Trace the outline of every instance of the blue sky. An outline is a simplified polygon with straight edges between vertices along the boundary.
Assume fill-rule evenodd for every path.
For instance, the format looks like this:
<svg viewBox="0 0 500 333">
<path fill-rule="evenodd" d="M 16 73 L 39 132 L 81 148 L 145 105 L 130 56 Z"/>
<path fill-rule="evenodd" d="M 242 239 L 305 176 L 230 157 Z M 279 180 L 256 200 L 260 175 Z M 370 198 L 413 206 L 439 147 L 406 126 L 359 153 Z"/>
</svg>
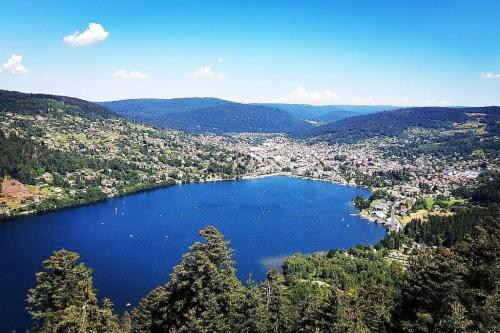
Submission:
<svg viewBox="0 0 500 333">
<path fill-rule="evenodd" d="M 490 0 L 462 1 L 458 0 L 328 1 L 165 1 L 161 4 L 156 1 L 0 1 L 0 89 L 68 95 L 95 101 L 145 97 L 167 98 L 193 96 L 211 96 L 246 102 L 286 102 L 320 104 L 470 105 L 500 105 L 500 1 Z"/>
</svg>

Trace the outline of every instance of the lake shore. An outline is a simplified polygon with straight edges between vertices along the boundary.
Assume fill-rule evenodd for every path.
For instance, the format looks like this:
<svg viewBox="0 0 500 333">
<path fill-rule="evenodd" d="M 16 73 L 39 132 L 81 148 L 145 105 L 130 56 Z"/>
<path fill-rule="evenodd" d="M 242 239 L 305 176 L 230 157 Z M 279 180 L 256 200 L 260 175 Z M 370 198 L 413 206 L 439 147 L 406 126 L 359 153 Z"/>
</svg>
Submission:
<svg viewBox="0 0 500 333">
<path fill-rule="evenodd" d="M 231 178 L 225 178 L 219 177 L 206 179 L 202 179 L 198 181 L 193 181 L 188 183 L 178 182 L 159 184 L 155 184 L 151 186 L 146 186 L 120 194 L 96 200 L 92 200 L 76 203 L 66 204 L 62 203 L 61 205 L 49 208 L 41 209 L 34 209 L 30 211 L 24 211 L 10 215 L 4 215 L 0 216 L 0 223 L 7 223 L 17 219 L 29 216 L 43 214 L 51 212 L 80 207 L 102 202 L 121 197 L 165 188 L 176 185 L 185 185 L 190 184 L 228 181 L 249 180 L 255 180 L 264 178 L 281 176 L 330 183 L 346 186 L 359 187 L 373 191 L 373 189 L 365 186 L 352 184 L 351 183 L 335 181 L 330 179 L 326 179 L 316 178 L 298 175 L 290 172 L 276 172 L 274 173 L 268 173 L 243 175 Z M 371 222 L 377 222 L 367 214 L 362 214 L 363 212 L 359 211 L 359 216 Z"/>
</svg>

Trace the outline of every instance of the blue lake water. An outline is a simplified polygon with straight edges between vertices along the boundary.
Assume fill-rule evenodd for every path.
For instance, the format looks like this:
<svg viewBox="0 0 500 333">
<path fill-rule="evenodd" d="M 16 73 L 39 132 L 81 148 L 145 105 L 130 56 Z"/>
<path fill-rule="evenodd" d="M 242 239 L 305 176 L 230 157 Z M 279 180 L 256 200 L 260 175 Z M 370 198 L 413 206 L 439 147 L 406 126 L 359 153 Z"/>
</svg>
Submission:
<svg viewBox="0 0 500 333">
<path fill-rule="evenodd" d="M 129 301 L 133 307 L 151 289 L 166 282 L 171 271 L 192 243 L 200 239 L 197 232 L 205 226 L 214 225 L 231 241 L 239 277 L 244 281 L 250 272 L 259 280 L 263 279 L 266 271 L 279 264 L 284 257 L 297 252 L 309 253 L 334 248 L 346 249 L 361 244 L 375 244 L 386 234 L 383 227 L 355 216 L 356 210 L 351 203 L 352 198 L 360 193 L 366 197 L 370 194 L 366 189 L 294 178 L 277 176 L 262 179 L 219 182 L 175 186 L 127 196 L 88 206 L 23 218 L 0 225 L 0 325 L 0 333 L 15 328 L 20 331 L 30 324 L 30 318 L 24 311 L 27 290 L 35 285 L 34 273 L 41 270 L 41 262 L 50 256 L 53 251 L 63 248 L 79 252 L 83 262 L 94 270 L 93 275 L 99 298 L 110 297 L 120 312 Z"/>
</svg>

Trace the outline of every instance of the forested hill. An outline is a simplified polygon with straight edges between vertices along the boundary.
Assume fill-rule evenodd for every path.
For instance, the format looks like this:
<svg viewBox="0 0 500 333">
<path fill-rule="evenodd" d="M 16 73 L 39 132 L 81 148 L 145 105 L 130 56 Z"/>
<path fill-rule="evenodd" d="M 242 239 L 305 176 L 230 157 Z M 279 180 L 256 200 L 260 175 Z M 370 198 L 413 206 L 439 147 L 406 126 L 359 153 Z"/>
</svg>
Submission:
<svg viewBox="0 0 500 333">
<path fill-rule="evenodd" d="M 217 145 L 208 143 L 199 137 L 185 133 L 157 129 L 132 122 L 100 105 L 73 98 L 57 96 L 0 91 L 0 220 L 15 216 L 84 204 L 146 189 L 178 183 L 196 182 L 207 179 L 236 178 L 245 173 L 253 162 L 249 155 L 239 153 L 231 144 Z"/>
<path fill-rule="evenodd" d="M 347 118 L 328 124 L 297 133 L 297 136 L 315 138 L 331 141 L 346 142 L 360 140 L 380 136 L 395 136 L 410 128 L 417 127 L 431 129 L 441 129 L 450 128 L 457 123 L 465 123 L 471 121 L 484 123 L 489 131 L 494 132 L 498 131 L 496 121 L 500 120 L 500 107 L 494 106 L 489 107 L 466 107 L 456 108 L 434 107 L 420 107 L 401 109 L 393 111 L 387 111 Z"/>
<path fill-rule="evenodd" d="M 99 102 L 100 105 L 110 108 L 114 112 L 124 116 L 141 118 L 154 117 L 159 117 L 165 114 L 191 111 L 204 108 L 216 106 L 233 104 L 233 102 L 215 98 L 207 97 L 198 97 L 196 98 L 185 98 L 163 99 L 132 99 L 104 102 Z"/>
<path fill-rule="evenodd" d="M 274 103 L 256 104 L 279 108 L 292 114 L 300 118 L 322 121 L 326 123 L 335 121 L 352 116 L 384 111 L 397 109 L 398 107 L 386 105 L 319 105 L 297 104 Z"/>
<path fill-rule="evenodd" d="M 239 132 L 285 133 L 305 129 L 312 126 L 304 121 L 297 119 L 281 109 L 252 105 L 234 103 L 230 105 L 216 106 L 195 110 L 191 112 L 184 112 L 170 115 L 164 122 L 165 126 L 184 130 L 192 132 L 211 132 L 216 133 Z"/>
<path fill-rule="evenodd" d="M 88 118 L 101 118 L 116 117 L 116 115 L 107 108 L 97 104 L 79 99 L 70 97 L 44 94 L 31 94 L 12 91 L 0 90 L 0 111 L 6 112 L 10 112 L 29 115 L 44 115 L 58 112 Z"/>
<path fill-rule="evenodd" d="M 279 108 L 259 105 L 237 103 L 214 98 L 182 98 L 170 100 L 150 99 L 129 100 L 112 102 L 104 102 L 100 104 L 108 107 L 118 114 L 152 125 L 194 132 L 211 132 L 216 133 L 239 132 L 278 132 L 283 133 L 304 130 L 311 127 L 308 123 Z"/>
</svg>

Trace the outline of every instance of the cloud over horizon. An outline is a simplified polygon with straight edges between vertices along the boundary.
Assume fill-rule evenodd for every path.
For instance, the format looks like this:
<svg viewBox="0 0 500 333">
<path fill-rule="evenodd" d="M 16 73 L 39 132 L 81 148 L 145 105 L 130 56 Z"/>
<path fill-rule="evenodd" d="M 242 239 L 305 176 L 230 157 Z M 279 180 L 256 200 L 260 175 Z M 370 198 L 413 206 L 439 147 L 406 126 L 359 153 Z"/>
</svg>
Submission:
<svg viewBox="0 0 500 333">
<path fill-rule="evenodd" d="M 436 99 L 429 99 L 424 102 L 422 106 L 438 106 L 443 107 L 450 106 L 452 103 L 446 100 Z"/>
<path fill-rule="evenodd" d="M 74 34 L 63 37 L 63 42 L 73 47 L 77 47 L 97 44 L 101 43 L 109 36 L 109 32 L 107 32 L 101 24 L 97 23 L 90 23 L 85 31 L 81 33 L 77 31 Z"/>
<path fill-rule="evenodd" d="M 202 66 L 197 68 L 190 74 L 189 75 L 190 78 L 197 79 L 207 79 L 223 81 L 226 79 L 225 75 L 222 73 L 215 72 L 211 67 L 211 66 L 206 65 L 208 66 Z"/>
<path fill-rule="evenodd" d="M 145 79 L 149 77 L 146 73 L 136 70 L 128 71 L 124 69 L 118 69 L 113 75 L 113 77 L 117 78 L 126 79 Z"/>
<path fill-rule="evenodd" d="M 316 91 L 307 91 L 307 89 L 303 87 L 298 87 L 289 95 L 283 98 L 282 101 L 287 103 L 298 104 L 324 105 L 337 103 L 341 100 L 341 96 L 335 92 L 330 90 Z"/>
<path fill-rule="evenodd" d="M 500 79 L 500 73 L 488 72 L 484 72 L 486 73 L 481 73 L 481 77 L 484 79 Z"/>
<path fill-rule="evenodd" d="M 10 58 L 8 59 L 6 63 L 4 63 L 0 69 L 0 72 L 3 72 L 14 75 L 25 75 L 29 74 L 29 72 L 22 62 L 22 56 L 17 54 L 12 54 Z"/>
</svg>

